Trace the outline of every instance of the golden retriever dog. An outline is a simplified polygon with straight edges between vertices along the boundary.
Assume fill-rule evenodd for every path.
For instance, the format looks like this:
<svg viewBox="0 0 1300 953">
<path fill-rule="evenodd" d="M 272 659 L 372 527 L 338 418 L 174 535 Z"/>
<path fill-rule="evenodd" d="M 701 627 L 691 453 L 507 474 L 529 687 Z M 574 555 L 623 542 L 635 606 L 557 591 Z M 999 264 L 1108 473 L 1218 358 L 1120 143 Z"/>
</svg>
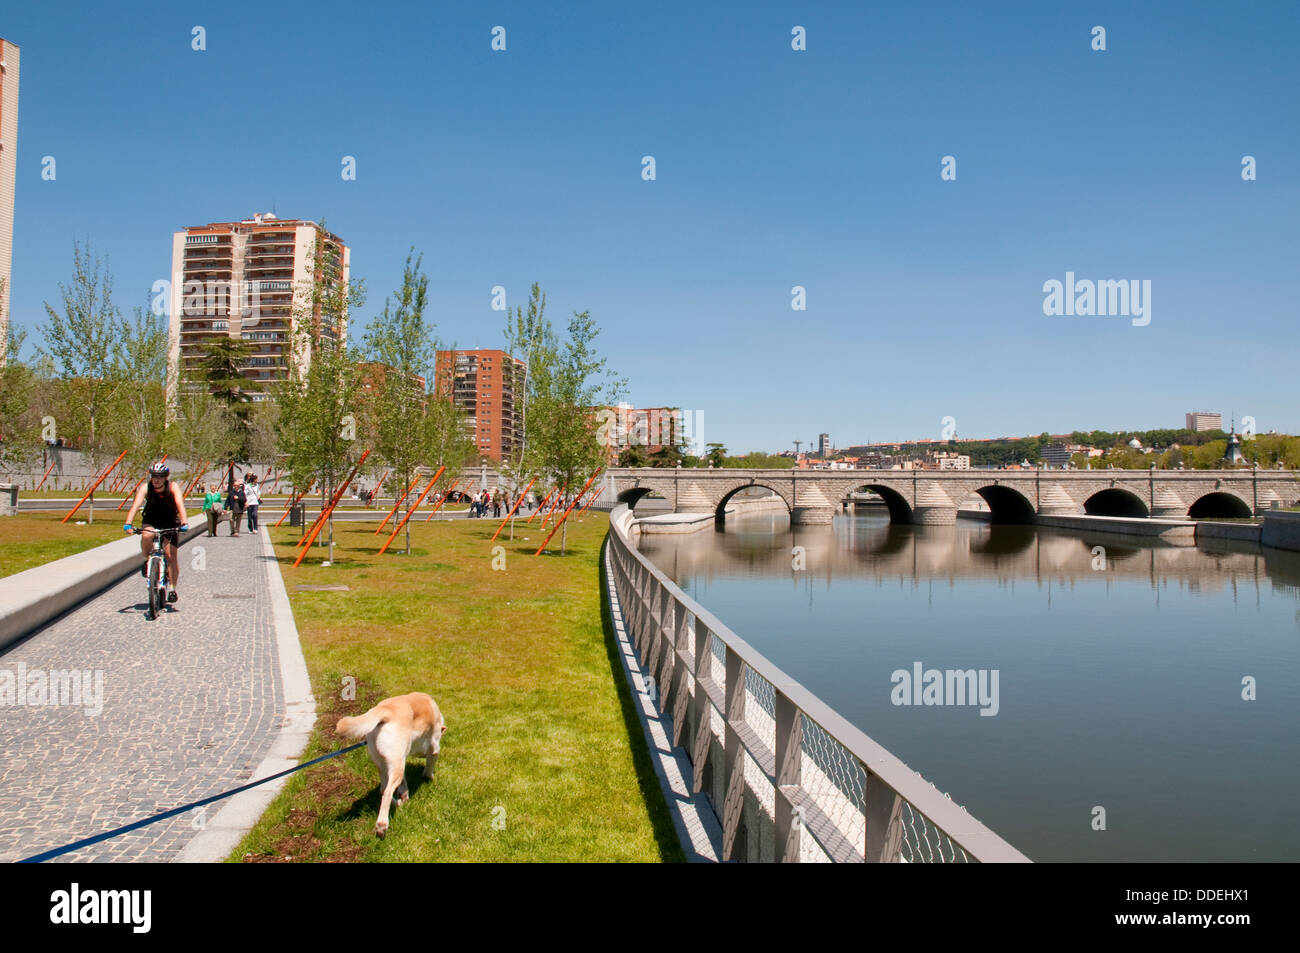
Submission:
<svg viewBox="0 0 1300 953">
<path fill-rule="evenodd" d="M 424 778 L 432 778 L 440 747 L 441 736 L 448 729 L 437 705 L 429 695 L 417 692 L 383 700 L 361 716 L 340 718 L 336 725 L 336 733 L 346 739 L 353 740 L 366 739 L 369 753 L 379 772 L 381 800 L 375 834 L 384 838 L 389 825 L 389 810 L 395 793 L 400 806 L 410 798 L 405 776 L 406 760 L 412 751 L 425 757 Z"/>
</svg>

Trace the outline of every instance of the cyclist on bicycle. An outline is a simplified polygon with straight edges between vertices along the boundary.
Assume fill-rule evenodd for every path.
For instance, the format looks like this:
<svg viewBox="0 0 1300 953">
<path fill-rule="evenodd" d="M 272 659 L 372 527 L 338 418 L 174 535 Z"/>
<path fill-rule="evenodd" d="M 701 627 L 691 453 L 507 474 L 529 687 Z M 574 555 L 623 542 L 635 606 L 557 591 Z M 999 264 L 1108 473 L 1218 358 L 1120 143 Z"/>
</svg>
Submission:
<svg viewBox="0 0 1300 953">
<path fill-rule="evenodd" d="M 141 531 L 141 548 L 145 561 L 141 569 L 142 576 L 147 573 L 148 558 L 153 545 L 154 531 L 178 528 L 182 531 L 189 529 L 181 488 L 170 480 L 170 470 L 165 464 L 159 463 L 150 467 L 148 480 L 138 490 L 123 528 L 128 534 L 134 531 L 133 522 L 137 512 L 143 503 L 143 527 Z M 179 577 L 177 542 L 175 534 L 168 534 L 163 537 L 163 547 L 169 569 L 170 588 L 167 598 L 169 603 L 177 600 L 176 587 Z"/>
</svg>

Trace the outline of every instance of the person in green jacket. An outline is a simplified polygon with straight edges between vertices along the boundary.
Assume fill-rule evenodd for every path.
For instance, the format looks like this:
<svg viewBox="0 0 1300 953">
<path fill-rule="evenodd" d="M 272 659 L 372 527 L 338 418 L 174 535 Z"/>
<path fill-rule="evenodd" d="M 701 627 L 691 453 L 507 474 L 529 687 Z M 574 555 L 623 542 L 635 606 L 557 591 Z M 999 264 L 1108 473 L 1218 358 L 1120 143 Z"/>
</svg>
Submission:
<svg viewBox="0 0 1300 953">
<path fill-rule="evenodd" d="M 218 491 L 218 487 L 216 483 L 207 485 L 207 491 L 204 497 L 203 510 L 206 515 L 208 524 L 208 536 L 216 537 L 216 526 L 220 519 L 222 508 L 221 495 Z"/>
</svg>

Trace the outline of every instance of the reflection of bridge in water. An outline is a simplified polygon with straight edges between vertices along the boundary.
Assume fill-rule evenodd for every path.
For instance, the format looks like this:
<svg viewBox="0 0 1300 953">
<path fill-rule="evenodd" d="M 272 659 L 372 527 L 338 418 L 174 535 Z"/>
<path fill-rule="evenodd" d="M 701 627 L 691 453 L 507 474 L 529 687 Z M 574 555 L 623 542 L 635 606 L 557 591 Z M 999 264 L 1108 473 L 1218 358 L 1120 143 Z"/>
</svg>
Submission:
<svg viewBox="0 0 1300 953">
<path fill-rule="evenodd" d="M 955 526 L 903 526 L 870 519 L 855 520 L 846 530 L 838 526 L 789 526 L 786 516 L 754 516 L 732 521 L 729 531 L 682 536 L 645 537 L 639 545 L 676 581 L 692 576 L 705 579 L 742 572 L 765 576 L 788 575 L 795 582 L 824 578 L 828 582 L 836 575 L 892 580 L 993 579 L 1005 585 L 1028 579 L 1072 586 L 1080 579 L 1147 579 L 1153 588 L 1171 586 L 1193 590 L 1264 586 L 1291 591 L 1300 599 L 1300 553 L 1223 540 L 1189 546 L 1116 544 L 1115 536 L 1023 526 L 996 526 L 964 520 Z M 772 544 L 780 536 L 802 549 L 803 570 L 794 570 L 792 549 Z"/>
</svg>

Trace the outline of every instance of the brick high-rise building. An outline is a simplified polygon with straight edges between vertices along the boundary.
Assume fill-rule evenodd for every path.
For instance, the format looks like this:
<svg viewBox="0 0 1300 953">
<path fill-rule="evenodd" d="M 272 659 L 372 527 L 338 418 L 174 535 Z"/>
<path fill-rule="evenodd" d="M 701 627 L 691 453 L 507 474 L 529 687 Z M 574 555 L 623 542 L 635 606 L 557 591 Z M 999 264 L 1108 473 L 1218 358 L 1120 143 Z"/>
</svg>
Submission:
<svg viewBox="0 0 1300 953">
<path fill-rule="evenodd" d="M 524 363 L 500 349 L 469 349 L 465 350 L 439 350 L 436 355 L 435 378 L 436 394 L 453 399 L 467 415 L 467 427 L 480 456 L 500 460 L 517 452 L 523 442 Z"/>
<path fill-rule="evenodd" d="M 8 338 L 9 306 L 11 287 L 12 241 L 16 172 L 20 48 L 0 37 L 0 367 L 5 363 Z"/>
<path fill-rule="evenodd" d="M 312 221 L 282 220 L 267 212 L 246 220 L 189 227 L 173 235 L 170 342 L 172 371 L 194 376 L 206 341 L 223 334 L 252 342 L 255 352 L 243 369 L 257 400 L 270 396 L 256 386 L 286 379 L 291 359 L 305 369 L 310 363 L 310 351 L 294 352 L 294 331 L 300 317 L 309 311 L 312 273 L 317 268 L 329 269 L 332 281 L 348 282 L 351 252 L 341 240 Z M 315 333 L 346 343 L 346 326 L 341 319 L 321 324 L 317 308 Z"/>
</svg>

